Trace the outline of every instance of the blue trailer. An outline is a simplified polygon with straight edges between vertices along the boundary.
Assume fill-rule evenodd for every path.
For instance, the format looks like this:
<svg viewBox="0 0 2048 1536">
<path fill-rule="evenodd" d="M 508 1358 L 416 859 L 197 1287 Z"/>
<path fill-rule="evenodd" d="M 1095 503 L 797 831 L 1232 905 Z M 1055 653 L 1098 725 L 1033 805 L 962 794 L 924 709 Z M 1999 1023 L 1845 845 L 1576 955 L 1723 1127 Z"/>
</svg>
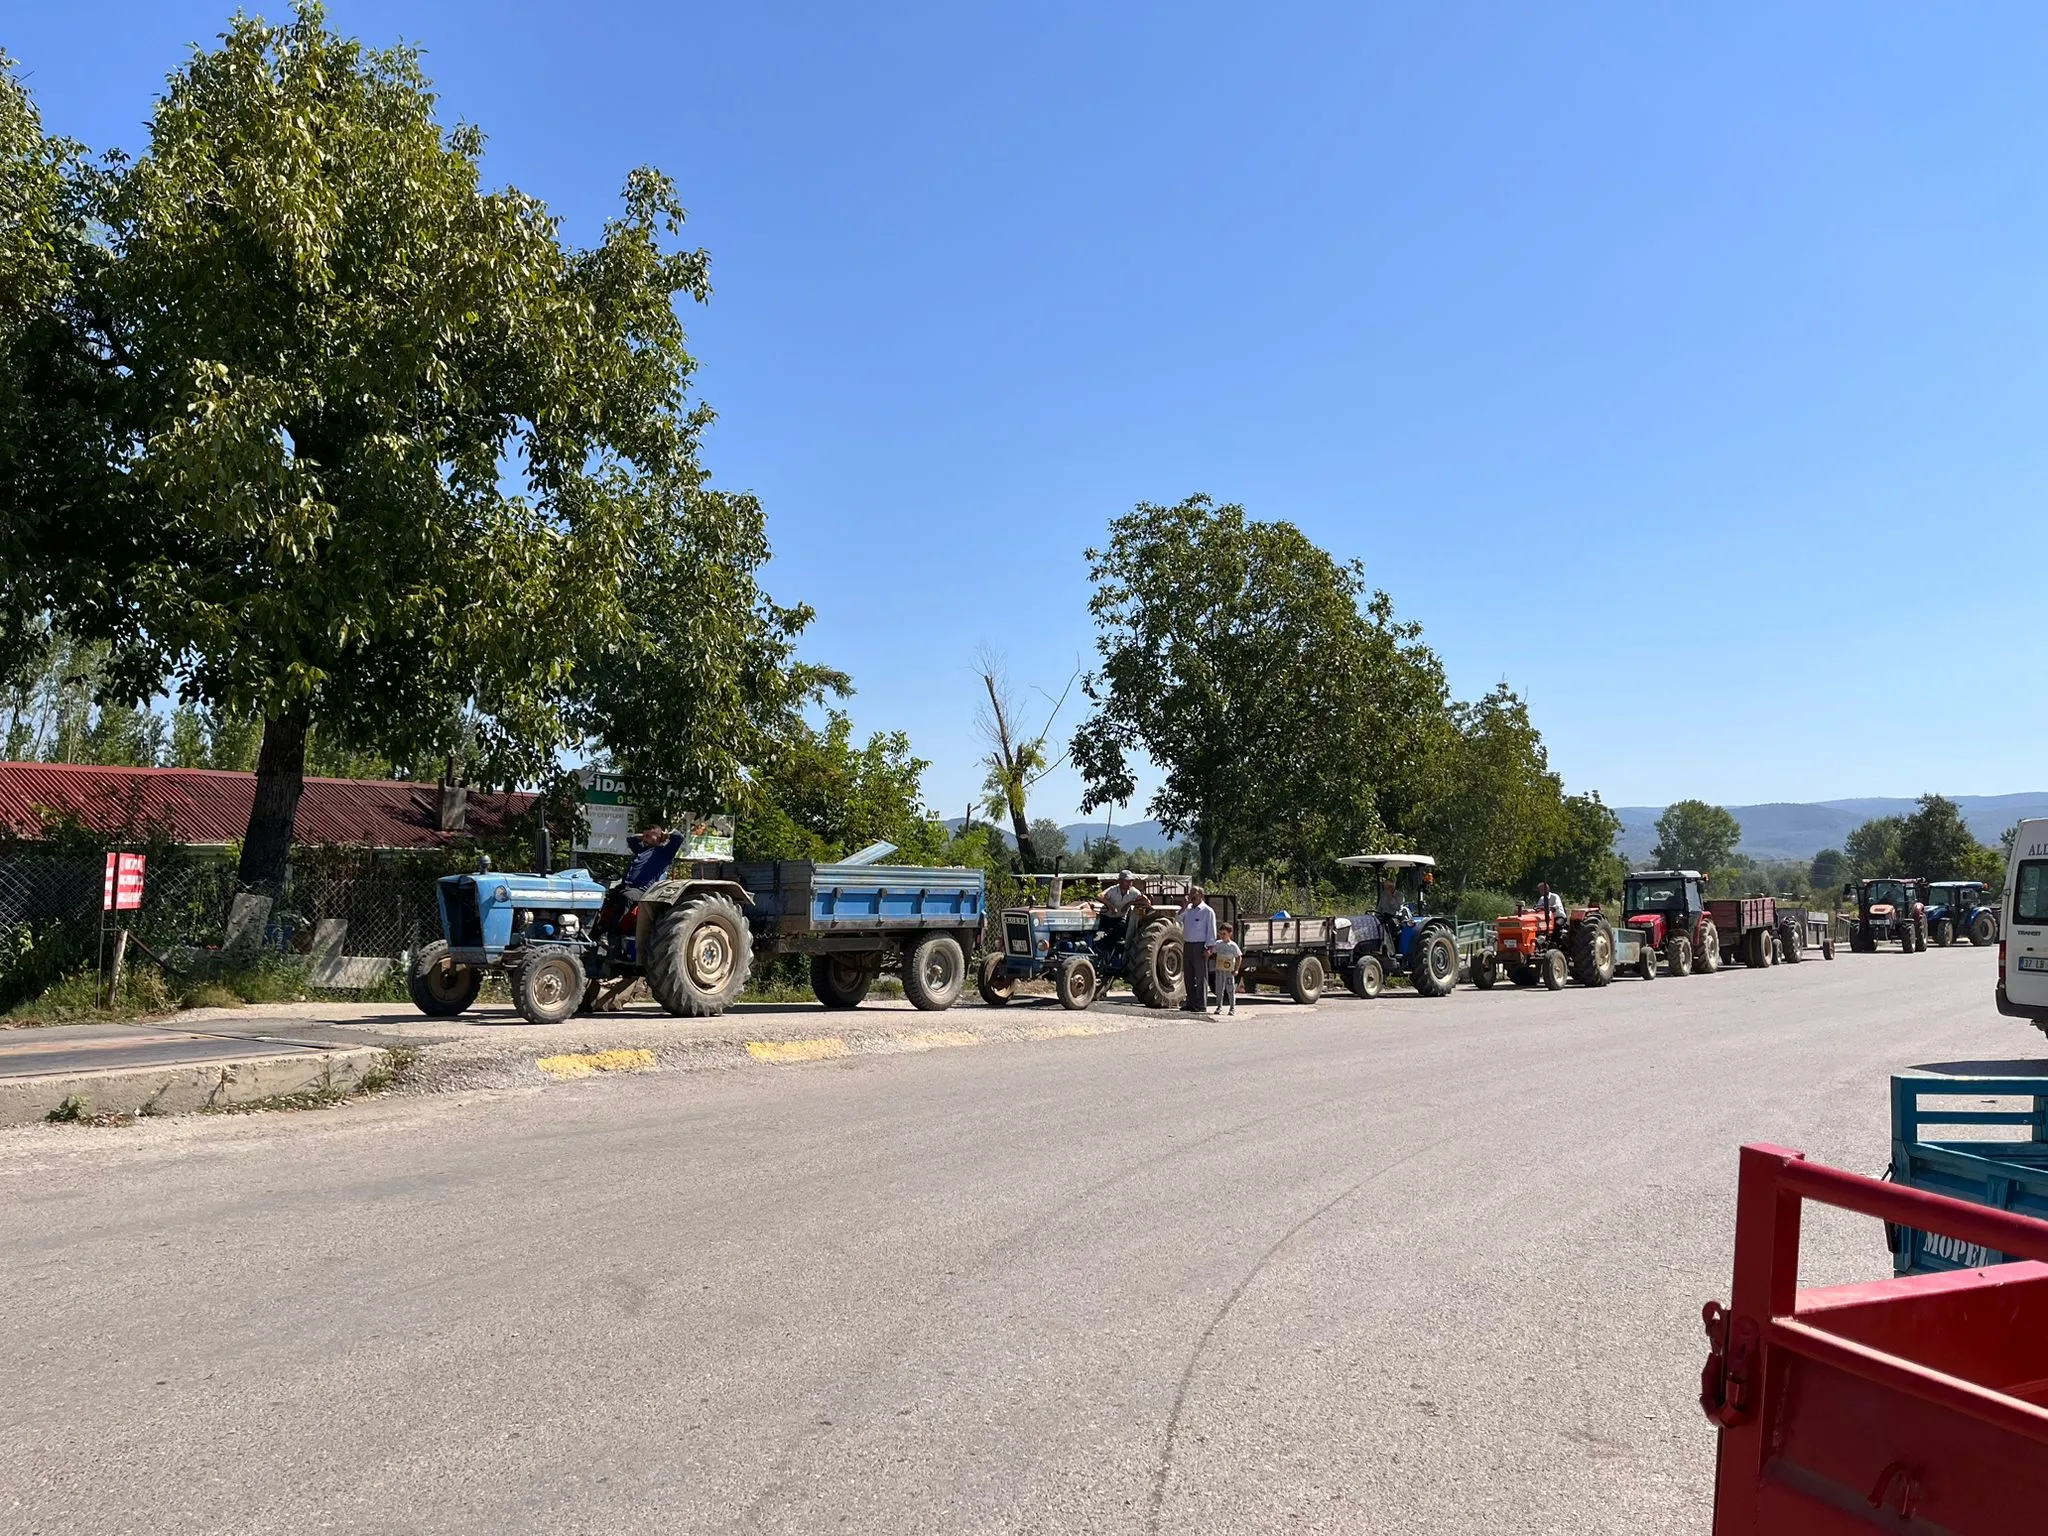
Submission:
<svg viewBox="0 0 2048 1536">
<path fill-rule="evenodd" d="M 1892 1077 L 1892 1178 L 1896 1183 L 1999 1209 L 2048 1220 L 2048 1075 L 1978 1076 L 1908 1073 Z M 2005 1262 L 2004 1255 L 1942 1235 L 1892 1227 L 1888 1230 L 1897 1274 L 1922 1274 Z"/>
<path fill-rule="evenodd" d="M 980 870 L 890 866 L 878 862 L 894 849 L 886 843 L 842 863 L 679 860 L 665 880 L 638 893 L 607 887 L 583 869 L 537 874 L 491 871 L 486 860 L 475 873 L 442 878 L 439 893 L 444 939 L 420 947 L 410 970 L 410 992 L 415 1005 L 432 1016 L 455 1016 L 472 1004 L 487 970 L 505 972 L 521 1015 L 534 1022 L 559 1022 L 640 980 L 671 1014 L 700 1017 L 720 1014 L 739 996 L 757 954 L 799 954 L 809 957 L 812 990 L 828 1008 L 856 1007 L 885 969 L 900 972 L 906 997 L 919 1009 L 948 1009 L 960 994 L 984 917 L 984 875 Z"/>
</svg>

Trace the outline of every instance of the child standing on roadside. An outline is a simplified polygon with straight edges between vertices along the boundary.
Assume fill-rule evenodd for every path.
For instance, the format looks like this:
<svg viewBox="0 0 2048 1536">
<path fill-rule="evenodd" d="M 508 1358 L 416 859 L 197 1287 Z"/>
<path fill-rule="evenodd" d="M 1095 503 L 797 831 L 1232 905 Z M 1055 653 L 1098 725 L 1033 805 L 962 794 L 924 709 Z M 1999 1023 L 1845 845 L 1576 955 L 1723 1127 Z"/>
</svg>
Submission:
<svg viewBox="0 0 2048 1536">
<path fill-rule="evenodd" d="M 1244 952 L 1234 941 L 1234 929 L 1230 924 L 1220 927 L 1217 943 L 1212 947 L 1210 957 L 1215 969 L 1216 1002 L 1214 1013 L 1221 1017 L 1226 1011 L 1234 1017 L 1237 968 Z"/>
</svg>

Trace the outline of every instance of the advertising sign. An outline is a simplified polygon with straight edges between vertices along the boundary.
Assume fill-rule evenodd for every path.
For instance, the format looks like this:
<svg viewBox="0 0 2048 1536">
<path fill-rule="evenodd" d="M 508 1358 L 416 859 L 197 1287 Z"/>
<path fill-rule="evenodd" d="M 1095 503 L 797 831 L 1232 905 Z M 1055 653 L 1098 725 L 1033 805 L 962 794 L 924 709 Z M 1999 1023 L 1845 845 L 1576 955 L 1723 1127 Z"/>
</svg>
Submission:
<svg viewBox="0 0 2048 1536">
<path fill-rule="evenodd" d="M 142 904 L 145 880 L 146 856 L 138 853 L 123 853 L 109 852 L 106 857 L 103 887 L 103 911 L 123 911 L 139 909 Z"/>
<path fill-rule="evenodd" d="M 589 835 L 578 843 L 578 850 L 623 855 L 630 853 L 627 839 L 642 828 L 643 820 L 636 806 L 632 782 L 620 774 L 600 769 L 583 769 L 578 775 Z M 729 814 L 693 814 L 675 824 L 675 830 L 684 832 L 686 840 L 677 857 L 687 859 L 729 860 L 734 857 L 735 818 Z"/>
</svg>

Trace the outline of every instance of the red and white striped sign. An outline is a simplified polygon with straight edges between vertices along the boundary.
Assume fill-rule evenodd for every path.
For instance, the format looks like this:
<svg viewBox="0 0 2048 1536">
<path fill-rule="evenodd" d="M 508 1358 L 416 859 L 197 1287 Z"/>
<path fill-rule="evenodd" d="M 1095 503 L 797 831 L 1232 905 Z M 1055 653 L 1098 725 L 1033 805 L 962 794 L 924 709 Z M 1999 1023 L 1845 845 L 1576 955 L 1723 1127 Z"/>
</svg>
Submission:
<svg viewBox="0 0 2048 1536">
<path fill-rule="evenodd" d="M 142 903 L 145 878 L 146 855 L 109 852 L 106 857 L 103 891 L 103 911 L 138 910 Z"/>
</svg>

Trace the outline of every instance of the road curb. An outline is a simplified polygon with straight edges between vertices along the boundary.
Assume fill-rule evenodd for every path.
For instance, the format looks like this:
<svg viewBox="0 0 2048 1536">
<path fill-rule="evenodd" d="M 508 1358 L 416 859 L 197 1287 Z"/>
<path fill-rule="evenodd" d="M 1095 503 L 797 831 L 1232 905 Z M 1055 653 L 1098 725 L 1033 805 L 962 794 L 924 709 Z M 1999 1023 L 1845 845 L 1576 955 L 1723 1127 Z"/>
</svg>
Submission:
<svg viewBox="0 0 2048 1536">
<path fill-rule="evenodd" d="M 353 1047 L 318 1051 L 300 1050 L 287 1054 L 257 1054 L 233 1060 L 50 1073 L 0 1079 L 0 1127 L 45 1121 L 71 1098 L 81 1101 L 83 1115 L 178 1114 L 322 1091 L 351 1092 L 388 1054 L 382 1047 Z"/>
</svg>

